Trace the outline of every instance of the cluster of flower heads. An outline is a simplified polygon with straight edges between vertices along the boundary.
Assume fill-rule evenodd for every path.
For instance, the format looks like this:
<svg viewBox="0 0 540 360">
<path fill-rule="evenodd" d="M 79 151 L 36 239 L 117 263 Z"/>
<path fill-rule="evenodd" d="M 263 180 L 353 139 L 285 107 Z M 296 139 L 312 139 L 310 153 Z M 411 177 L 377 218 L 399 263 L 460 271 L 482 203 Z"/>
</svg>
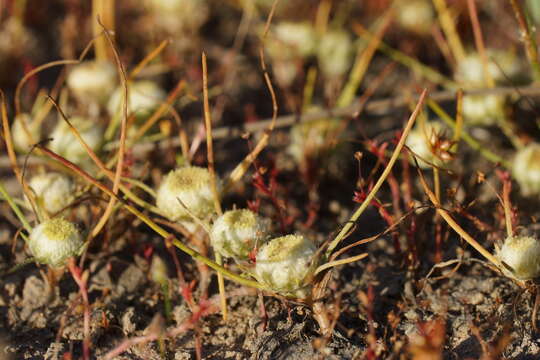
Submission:
<svg viewBox="0 0 540 360">
<path fill-rule="evenodd" d="M 252 273 L 255 278 L 270 289 L 286 296 L 305 297 L 305 282 L 314 269 L 316 246 L 312 241 L 301 235 L 290 235 L 274 238 L 270 237 L 270 221 L 247 209 L 237 209 L 226 211 L 216 219 L 214 208 L 214 194 L 212 190 L 211 177 L 208 169 L 192 166 L 187 166 L 172 171 L 166 175 L 157 192 L 157 206 L 165 217 L 174 222 L 178 222 L 189 230 L 194 230 L 197 225 L 194 218 L 212 222 L 209 233 L 212 248 L 224 257 L 233 259 L 238 262 L 248 262 L 255 259 L 255 266 Z"/>
</svg>

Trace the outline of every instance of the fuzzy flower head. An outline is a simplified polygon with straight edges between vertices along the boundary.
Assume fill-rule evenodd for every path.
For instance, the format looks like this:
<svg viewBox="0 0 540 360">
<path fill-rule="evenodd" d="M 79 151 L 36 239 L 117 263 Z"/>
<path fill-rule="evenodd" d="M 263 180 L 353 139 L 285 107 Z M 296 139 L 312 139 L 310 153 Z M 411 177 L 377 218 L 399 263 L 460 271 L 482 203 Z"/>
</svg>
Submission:
<svg viewBox="0 0 540 360">
<path fill-rule="evenodd" d="M 521 191 L 523 195 L 527 196 L 540 194 L 540 143 L 531 143 L 526 146 L 518 150 L 514 158 L 512 172 L 513 176 L 520 186 Z"/>
<path fill-rule="evenodd" d="M 329 77 L 338 77 L 344 75 L 351 66 L 353 51 L 353 44 L 349 35 L 345 30 L 330 30 L 323 34 L 319 42 L 317 52 L 317 57 L 323 74 Z"/>
<path fill-rule="evenodd" d="M 306 286 L 305 282 L 315 269 L 316 263 L 315 255 L 317 248 L 313 242 L 301 235 L 287 235 L 268 241 L 259 251 L 256 258 L 255 275 L 260 282 L 266 285 L 274 291 L 283 295 L 297 297 L 301 298 L 306 296 Z"/>
<path fill-rule="evenodd" d="M 73 67 L 67 78 L 67 85 L 78 99 L 84 103 L 90 103 L 95 102 L 103 105 L 108 99 L 110 95 L 115 88 L 117 83 L 117 73 L 113 64 L 106 61 L 85 61 Z"/>
<path fill-rule="evenodd" d="M 301 163 L 307 158 L 316 158 L 331 147 L 332 143 L 330 136 L 339 128 L 340 123 L 338 119 L 329 119 L 326 118 L 313 121 L 305 122 L 295 125 L 291 128 L 290 135 L 290 144 L 287 149 L 287 151 L 294 159 L 297 163 Z"/>
<path fill-rule="evenodd" d="M 487 53 L 488 59 L 488 72 L 493 80 L 499 84 L 505 83 L 510 79 L 516 79 L 519 75 L 521 71 L 521 65 L 516 56 L 510 52 L 490 49 Z M 459 62 L 456 70 L 455 79 L 462 84 L 472 87 L 482 87 L 486 86 L 486 81 L 482 59 L 478 53 L 471 53 Z"/>
<path fill-rule="evenodd" d="M 534 279 L 540 276 L 540 242 L 535 239 L 536 238 L 525 236 L 513 236 L 506 239 L 502 247 L 497 252 L 497 256 L 501 262 L 502 262 L 509 267 L 503 266 L 503 271 L 507 276 L 521 280 L 529 280 Z"/>
<path fill-rule="evenodd" d="M 492 94 L 490 95 L 468 95 L 463 97 L 463 115 L 467 124 L 472 125 L 487 126 L 496 124 L 498 120 L 503 119 L 505 115 L 505 107 L 506 101 L 504 96 Z"/>
<path fill-rule="evenodd" d="M 41 140 L 41 126 L 37 122 L 33 120 L 29 114 L 25 113 L 20 113 L 15 119 L 11 127 L 11 132 L 14 146 L 16 151 L 23 152 L 28 152 L 33 144 Z"/>
<path fill-rule="evenodd" d="M 70 204 L 73 199 L 73 197 L 75 186 L 69 177 L 59 173 L 46 173 L 32 177 L 29 182 L 29 186 L 33 191 L 36 197 L 37 206 L 41 209 L 43 209 L 48 213 L 53 214 L 58 212 Z"/>
<path fill-rule="evenodd" d="M 142 120 L 150 116 L 153 111 L 166 99 L 166 93 L 158 84 L 152 81 L 144 80 L 131 83 L 128 89 L 128 114 L 135 114 L 138 120 Z M 110 115 L 114 116 L 119 114 L 123 111 L 122 106 L 122 100 L 124 96 L 124 87 L 119 87 L 113 93 L 108 103 L 108 110 Z"/>
<path fill-rule="evenodd" d="M 213 248 L 225 257 L 230 257 L 239 260 L 246 260 L 253 249 L 263 244 L 266 238 L 268 231 L 268 222 L 266 221 L 250 210 L 246 209 L 239 209 L 237 210 L 231 210 L 226 212 L 215 221 L 211 230 L 211 240 Z"/>
<path fill-rule="evenodd" d="M 45 221 L 33 229 L 28 240 L 28 246 L 34 257 L 37 262 L 56 267 L 62 266 L 68 258 L 79 255 L 83 248 L 84 243 L 82 237 L 77 228 L 74 224 L 62 218 L 53 218 Z"/>
<path fill-rule="evenodd" d="M 426 34 L 430 31 L 435 19 L 435 13 L 430 0 L 402 0 L 398 2 L 396 16 L 398 22 L 400 26 L 412 32 L 420 34 Z"/>
<path fill-rule="evenodd" d="M 86 165 L 92 162 L 86 150 L 72 132 L 68 124 L 64 121 L 59 121 L 51 135 L 53 139 L 49 144 L 51 150 L 72 162 L 79 165 Z M 70 121 L 72 125 L 76 128 L 84 141 L 93 151 L 97 152 L 102 144 L 103 138 L 103 133 L 102 129 L 96 122 L 79 117 L 73 117 Z"/>
<path fill-rule="evenodd" d="M 192 218 L 186 208 L 194 215 L 198 218 L 203 219 L 214 213 L 213 197 L 214 195 L 212 190 L 210 173 L 206 168 L 190 166 L 177 169 L 170 172 L 166 176 L 159 188 L 157 194 L 157 206 L 165 217 L 174 222 L 181 221 L 192 222 Z"/>
</svg>

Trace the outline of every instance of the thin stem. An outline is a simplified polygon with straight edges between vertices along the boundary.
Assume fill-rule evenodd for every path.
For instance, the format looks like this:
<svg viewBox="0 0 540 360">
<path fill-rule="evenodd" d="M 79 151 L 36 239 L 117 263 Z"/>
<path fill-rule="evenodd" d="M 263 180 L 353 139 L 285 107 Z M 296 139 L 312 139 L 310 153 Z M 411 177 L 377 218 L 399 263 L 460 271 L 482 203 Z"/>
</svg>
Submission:
<svg viewBox="0 0 540 360">
<path fill-rule="evenodd" d="M 445 0 L 433 0 L 433 3 L 437 11 L 440 24 L 446 36 L 453 56 L 458 63 L 464 59 L 466 55 L 463 45 L 457 31 L 454 20 L 452 18 L 449 10 L 446 4 Z"/>
<path fill-rule="evenodd" d="M 528 25 L 522 8 L 519 2 L 515 0 L 508 0 L 512 6 L 516 19 L 518 23 L 525 47 L 526 52 L 530 63 L 533 69 L 534 77 L 535 81 L 540 81 L 540 64 L 538 56 L 537 46 L 534 38 L 531 33 L 530 27 Z"/>
<path fill-rule="evenodd" d="M 32 230 L 32 228 L 24 215 L 13 199 L 7 191 L 1 182 L 0 183 L 0 193 L 3 197 L 8 203 L 11 208 L 21 222 L 21 223 L 28 233 L 30 234 Z"/>
<path fill-rule="evenodd" d="M 403 133 L 386 167 L 378 180 L 364 201 L 354 213 L 332 242 L 330 243 L 326 252 L 326 256 L 328 259 L 333 251 L 349 232 L 360 216 L 369 205 L 384 182 L 391 171 L 394 164 L 399 156 L 402 149 L 405 143 L 405 141 L 416 119 L 422 108 L 427 93 L 427 89 L 424 89 L 419 99 L 415 109 L 411 115 L 403 131 Z"/>
</svg>

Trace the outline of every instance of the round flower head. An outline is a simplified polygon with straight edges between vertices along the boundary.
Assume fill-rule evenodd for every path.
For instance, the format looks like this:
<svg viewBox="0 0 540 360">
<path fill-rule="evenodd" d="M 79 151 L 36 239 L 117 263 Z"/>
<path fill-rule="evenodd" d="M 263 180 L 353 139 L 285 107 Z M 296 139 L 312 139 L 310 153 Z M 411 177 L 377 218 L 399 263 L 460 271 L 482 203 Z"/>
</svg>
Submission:
<svg viewBox="0 0 540 360">
<path fill-rule="evenodd" d="M 151 115 L 152 111 L 158 107 L 165 99 L 166 95 L 165 91 L 154 82 L 145 80 L 131 83 L 128 89 L 128 114 L 135 114 L 138 119 L 144 119 Z M 124 88 L 120 86 L 112 95 L 108 103 L 108 110 L 110 115 L 114 116 L 121 113 L 122 109 L 122 99 L 124 95 Z"/>
<path fill-rule="evenodd" d="M 45 210 L 47 212 L 53 214 L 58 212 L 71 203 L 75 187 L 70 178 L 59 173 L 47 173 L 35 176 L 29 181 L 29 185 L 35 194 L 38 207 Z"/>
<path fill-rule="evenodd" d="M 435 146 L 440 136 L 443 132 L 443 127 L 439 122 L 431 121 L 425 121 L 422 125 L 420 122 L 409 134 L 405 143 L 409 149 L 417 156 L 419 166 L 423 168 L 429 168 L 433 164 L 439 166 L 443 164 L 443 162 L 441 158 L 435 154 Z M 450 150 L 450 148 L 441 150 Z"/>
<path fill-rule="evenodd" d="M 492 78 L 497 83 L 505 83 L 509 79 L 513 79 L 517 77 L 521 71 L 521 67 L 519 62 L 513 54 L 506 52 L 492 50 L 488 50 L 488 71 Z M 455 77 L 458 82 L 473 87 L 481 87 L 486 86 L 486 81 L 482 59 L 478 53 L 473 53 L 466 56 L 463 60 L 459 62 L 456 71 Z"/>
<path fill-rule="evenodd" d="M 28 152 L 33 144 L 41 140 L 41 126 L 35 120 L 34 122 L 28 113 L 22 113 L 17 116 L 14 121 L 11 128 L 11 132 L 14 146 L 17 151 L 22 152 Z"/>
<path fill-rule="evenodd" d="M 336 77 L 344 75 L 351 65 L 351 59 L 353 52 L 353 45 L 350 36 L 346 31 L 340 30 L 330 30 L 324 34 L 320 40 L 318 47 L 317 54 L 318 59 L 322 72 L 329 77 Z"/>
<path fill-rule="evenodd" d="M 463 97 L 463 115 L 467 124 L 470 125 L 479 125 L 484 126 L 495 125 L 499 119 L 503 119 L 505 115 L 505 96 L 493 95 L 469 95 Z"/>
<path fill-rule="evenodd" d="M 106 61 L 85 61 L 73 67 L 67 78 L 67 84 L 74 94 L 81 102 L 86 103 L 96 102 L 101 104 L 105 103 L 108 98 L 117 85 L 117 73 L 113 64 Z"/>
<path fill-rule="evenodd" d="M 205 23 L 208 18 L 209 12 L 209 8 L 206 0 L 150 0 L 149 3 L 154 13 L 159 19 L 156 25 L 170 32 L 176 32 L 197 33 L 200 27 Z"/>
<path fill-rule="evenodd" d="M 282 22 L 277 24 L 273 28 L 273 33 L 276 40 L 275 47 L 270 47 L 270 43 L 268 49 L 271 53 L 271 56 L 280 53 L 283 55 L 284 51 L 284 46 L 289 50 L 296 54 L 296 56 L 305 57 L 313 55 L 316 48 L 316 35 L 313 26 L 308 22 Z M 277 46 L 279 42 L 282 46 Z"/>
<path fill-rule="evenodd" d="M 536 143 L 531 143 L 526 146 L 518 150 L 514 159 L 512 172 L 513 176 L 520 186 L 522 194 L 526 196 L 540 194 L 540 144 Z"/>
<path fill-rule="evenodd" d="M 335 119 L 326 119 L 326 118 L 309 122 L 301 123 L 292 127 L 290 133 L 290 144 L 287 149 L 287 152 L 295 159 L 297 163 L 301 163 L 308 157 L 318 157 L 324 150 L 328 149 L 332 139 L 329 138 L 332 133 L 338 129 L 339 125 L 339 120 Z"/>
<path fill-rule="evenodd" d="M 190 166 L 177 169 L 170 172 L 166 176 L 159 188 L 157 194 L 157 206 L 165 217 L 172 221 L 183 221 L 192 222 L 192 218 L 189 214 L 185 207 L 194 215 L 198 218 L 203 219 L 214 213 L 213 197 L 214 195 L 212 190 L 210 173 L 206 168 Z"/>
<path fill-rule="evenodd" d="M 86 150 L 72 132 L 68 124 L 64 121 L 59 121 L 51 135 L 53 139 L 50 143 L 50 149 L 75 164 L 82 165 L 88 164 L 90 158 Z M 73 117 L 70 121 L 72 125 L 76 128 L 83 139 L 90 148 L 94 151 L 98 151 L 102 143 L 102 128 L 93 121 L 78 117 Z"/>
<path fill-rule="evenodd" d="M 64 265 L 66 260 L 70 257 L 79 255 L 84 244 L 82 237 L 74 224 L 62 218 L 53 218 L 43 222 L 32 230 L 28 242 L 29 248 L 37 262 L 50 265 L 50 266 L 57 267 Z"/>
<path fill-rule="evenodd" d="M 522 280 L 530 280 L 540 276 L 540 244 L 535 238 L 526 236 L 513 236 L 506 239 L 502 247 L 497 252 L 497 256 L 501 262 L 502 262 L 509 267 L 503 266 L 503 272 L 508 276 Z"/>
<path fill-rule="evenodd" d="M 258 280 L 274 291 L 287 296 L 292 296 L 301 298 L 306 296 L 306 286 L 305 281 L 314 271 L 316 264 L 315 254 L 317 249 L 314 243 L 301 235 L 288 235 L 276 238 L 263 245 L 256 256 L 255 274 Z"/>
<path fill-rule="evenodd" d="M 238 210 L 231 210 L 226 212 L 215 221 L 212 227 L 210 235 L 213 248 L 225 257 L 231 257 L 238 260 L 243 260 L 248 258 L 250 252 L 264 242 L 268 231 L 268 222 L 263 219 L 253 212 L 247 209 L 240 209 Z"/>
<path fill-rule="evenodd" d="M 420 34 L 425 34 L 429 33 L 435 18 L 435 13 L 430 1 L 426 0 L 402 0 L 398 2 L 398 6 L 396 14 L 397 20 L 400 26 L 410 31 Z"/>
</svg>

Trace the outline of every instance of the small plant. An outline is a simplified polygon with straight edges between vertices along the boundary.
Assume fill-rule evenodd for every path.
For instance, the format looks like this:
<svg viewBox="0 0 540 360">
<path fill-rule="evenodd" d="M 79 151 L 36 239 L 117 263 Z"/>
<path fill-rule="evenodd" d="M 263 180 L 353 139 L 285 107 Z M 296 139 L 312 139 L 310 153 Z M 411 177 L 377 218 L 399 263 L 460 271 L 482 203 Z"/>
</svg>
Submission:
<svg viewBox="0 0 540 360">
<path fill-rule="evenodd" d="M 531 143 L 518 150 L 514 158 L 512 169 L 512 174 L 514 178 L 520 186 L 520 190 L 524 196 L 536 195 L 540 194 L 540 144 L 536 143 Z"/>
<path fill-rule="evenodd" d="M 239 209 L 237 210 L 231 210 L 226 212 L 214 221 L 210 232 L 210 236 L 212 247 L 223 256 L 232 258 L 236 260 L 247 260 L 254 249 L 259 248 L 266 241 L 269 225 L 267 221 L 248 209 Z"/>
<path fill-rule="evenodd" d="M 170 220 L 184 224 L 193 224 L 193 216 L 199 219 L 206 219 L 214 213 L 213 194 L 211 183 L 211 176 L 208 170 L 205 168 L 193 166 L 188 166 L 171 171 L 166 175 L 157 192 L 157 206 L 163 215 Z"/>
<path fill-rule="evenodd" d="M 36 261 L 53 267 L 57 267 L 65 265 L 67 259 L 71 257 L 77 256 L 82 252 L 84 243 L 81 234 L 74 224 L 60 217 L 46 220 L 32 230 L 28 239 L 28 246 Z"/>
</svg>

